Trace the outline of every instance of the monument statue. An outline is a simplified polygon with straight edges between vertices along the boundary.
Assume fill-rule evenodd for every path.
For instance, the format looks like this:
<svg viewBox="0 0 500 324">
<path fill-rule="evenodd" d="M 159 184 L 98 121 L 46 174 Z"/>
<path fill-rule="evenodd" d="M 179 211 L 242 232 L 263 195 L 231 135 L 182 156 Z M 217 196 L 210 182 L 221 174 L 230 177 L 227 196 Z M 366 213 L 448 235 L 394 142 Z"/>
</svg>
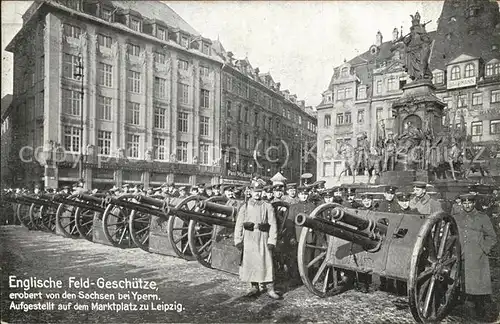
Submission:
<svg viewBox="0 0 500 324">
<path fill-rule="evenodd" d="M 383 171 L 394 171 L 396 159 L 396 149 L 397 149 L 395 140 L 392 132 L 388 132 L 384 144 L 384 154 Z"/>
</svg>

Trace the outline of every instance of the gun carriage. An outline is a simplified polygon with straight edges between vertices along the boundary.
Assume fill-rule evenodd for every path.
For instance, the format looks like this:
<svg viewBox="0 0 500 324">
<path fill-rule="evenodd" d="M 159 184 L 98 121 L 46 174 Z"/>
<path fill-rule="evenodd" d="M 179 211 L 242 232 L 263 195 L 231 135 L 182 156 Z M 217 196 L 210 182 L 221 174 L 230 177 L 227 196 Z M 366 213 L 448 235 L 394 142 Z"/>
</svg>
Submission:
<svg viewBox="0 0 500 324">
<path fill-rule="evenodd" d="M 105 210 L 105 202 L 106 194 L 99 193 L 92 195 L 81 193 L 74 196 L 79 202 L 77 207 L 75 211 L 75 225 L 76 229 L 80 235 L 82 237 L 89 241 L 94 242 L 94 233 L 96 229 L 94 224 L 94 220 L 101 218 L 103 213 Z"/>
<path fill-rule="evenodd" d="M 58 205 L 54 202 L 52 200 L 53 195 L 49 194 L 39 194 L 31 198 L 34 200 L 30 207 L 29 213 L 32 225 L 36 229 L 45 230 L 51 232 L 56 232 L 56 214 Z"/>
<path fill-rule="evenodd" d="M 5 198 L 5 200 L 11 202 L 14 206 L 14 210 L 15 214 L 21 225 L 29 229 L 33 229 L 34 225 L 32 222 L 30 215 L 30 209 L 31 205 L 35 200 L 31 196 L 23 195 L 18 195 L 16 194 Z"/>
<path fill-rule="evenodd" d="M 313 294 L 322 297 L 338 294 L 346 289 L 351 278 L 361 275 L 371 277 L 372 283 L 379 283 L 381 278 L 391 279 L 406 282 L 410 308 L 415 320 L 419 322 L 430 322 L 442 320 L 451 309 L 460 291 L 461 251 L 456 222 L 451 216 L 443 212 L 436 213 L 429 216 L 389 213 L 348 209 L 335 203 L 327 203 L 317 207 L 310 215 L 298 214 L 295 219 L 296 225 L 303 226 L 298 247 L 298 266 L 303 283 Z"/>
</svg>

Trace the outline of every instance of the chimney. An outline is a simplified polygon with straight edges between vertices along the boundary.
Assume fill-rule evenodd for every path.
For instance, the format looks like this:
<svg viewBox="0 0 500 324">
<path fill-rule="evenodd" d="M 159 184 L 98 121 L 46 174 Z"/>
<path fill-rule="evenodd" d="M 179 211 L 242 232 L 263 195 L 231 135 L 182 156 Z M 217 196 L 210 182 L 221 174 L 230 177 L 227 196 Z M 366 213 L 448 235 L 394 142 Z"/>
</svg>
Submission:
<svg viewBox="0 0 500 324">
<path fill-rule="evenodd" d="M 276 87 L 277 91 L 280 91 L 280 87 L 281 85 L 279 81 L 277 84 L 276 82 Z"/>
<path fill-rule="evenodd" d="M 399 37 L 399 32 L 397 28 L 394 28 L 392 35 L 393 37 L 393 42 L 397 41 Z"/>
<path fill-rule="evenodd" d="M 378 30 L 376 37 L 376 44 L 377 46 L 381 46 L 382 44 L 383 37 L 381 32 L 379 31 Z"/>
</svg>

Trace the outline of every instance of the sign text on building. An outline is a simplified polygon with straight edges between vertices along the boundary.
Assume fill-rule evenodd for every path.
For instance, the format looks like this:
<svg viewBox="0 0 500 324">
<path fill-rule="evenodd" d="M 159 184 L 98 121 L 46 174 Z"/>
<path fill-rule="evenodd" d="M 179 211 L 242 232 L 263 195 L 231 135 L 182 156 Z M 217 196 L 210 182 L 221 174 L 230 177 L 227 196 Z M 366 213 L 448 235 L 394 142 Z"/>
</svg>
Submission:
<svg viewBox="0 0 500 324">
<path fill-rule="evenodd" d="M 470 77 L 468 78 L 464 78 L 456 80 L 449 80 L 447 84 L 447 89 L 452 89 L 464 87 L 472 86 L 476 85 L 476 77 Z"/>
</svg>

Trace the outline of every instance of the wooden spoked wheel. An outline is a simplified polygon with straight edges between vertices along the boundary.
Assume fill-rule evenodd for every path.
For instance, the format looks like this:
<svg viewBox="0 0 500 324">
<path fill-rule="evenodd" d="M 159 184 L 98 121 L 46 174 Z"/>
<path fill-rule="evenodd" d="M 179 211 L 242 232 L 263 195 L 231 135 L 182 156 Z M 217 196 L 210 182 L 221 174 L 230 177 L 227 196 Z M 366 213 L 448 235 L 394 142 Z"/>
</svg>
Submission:
<svg viewBox="0 0 500 324">
<path fill-rule="evenodd" d="M 43 205 L 40 210 L 40 213 L 42 217 L 42 227 L 46 230 L 53 233 L 56 231 L 56 218 L 57 208 L 53 206 L 49 206 Z"/>
<path fill-rule="evenodd" d="M 440 212 L 430 216 L 423 225 L 418 235 L 411 259 L 408 287 L 409 304 L 413 316 L 417 322 L 439 322 L 448 314 L 460 292 L 460 276 L 462 264 L 461 257 L 461 248 L 457 224 L 452 216 Z"/>
<path fill-rule="evenodd" d="M 187 260 L 191 261 L 196 259 L 191 250 L 189 246 L 188 233 L 190 219 L 182 219 L 174 215 L 170 215 L 167 225 L 168 236 L 172 247 L 174 251 L 178 256 Z M 207 198 L 200 196 L 194 195 L 186 198 L 177 204 L 176 208 L 189 211 L 195 211 L 197 208 L 198 202 L 205 200 Z"/>
<path fill-rule="evenodd" d="M 110 243 L 114 246 L 122 248 L 131 247 L 135 245 L 130 236 L 129 223 L 129 219 L 131 210 L 122 206 L 115 205 L 109 204 L 106 209 L 103 215 L 102 221 L 103 231 L 105 236 L 109 243 Z M 123 199 L 129 199 L 128 197 Z"/>
<path fill-rule="evenodd" d="M 190 219 L 188 227 L 188 242 L 190 250 L 199 263 L 206 267 L 211 268 L 212 256 L 212 244 L 215 237 L 215 232 L 216 226 L 202 222 L 191 220 Z M 215 197 L 212 197 L 206 200 L 214 203 L 223 204 L 227 201 L 227 198 L 223 196 L 219 196 Z M 216 216 L 222 216 L 221 214 Z"/>
<path fill-rule="evenodd" d="M 70 238 L 78 238 L 80 235 L 76 227 L 76 219 L 75 217 L 76 207 L 68 204 L 61 203 L 58 207 L 56 213 L 56 228 L 60 231 L 63 236 Z"/>
<path fill-rule="evenodd" d="M 95 212 L 92 210 L 78 207 L 75 212 L 75 225 L 78 232 L 82 237 L 89 241 L 93 242 L 93 224 L 94 216 Z"/>
<path fill-rule="evenodd" d="M 21 204 L 17 204 L 16 214 L 19 221 L 22 225 L 29 229 L 33 229 L 34 228 L 34 224 L 32 222 L 30 215 L 30 209 L 31 205 L 24 204 L 20 203 Z"/>
<path fill-rule="evenodd" d="M 30 207 L 29 213 L 31 221 L 32 224 L 34 229 L 41 230 L 43 229 L 42 222 L 42 216 L 40 212 L 41 208 L 41 205 L 36 204 L 32 203 Z"/>
<path fill-rule="evenodd" d="M 130 215 L 129 224 L 129 228 L 131 237 L 133 241 L 138 247 L 147 252 L 149 252 L 149 237 L 150 231 L 151 215 L 135 210 L 133 210 Z"/>
<path fill-rule="evenodd" d="M 332 296 L 341 293 L 346 287 L 348 281 L 346 275 L 341 272 L 330 264 L 328 259 L 331 252 L 329 248 L 331 241 L 335 238 L 324 233 L 304 227 L 301 232 L 298 244 L 298 265 L 299 271 L 302 281 L 309 291 L 320 297 Z M 329 204 L 331 208 L 324 208 L 320 205 L 311 213 L 310 217 L 329 219 L 329 211 L 335 207 L 341 205 L 333 204 Z"/>
</svg>

